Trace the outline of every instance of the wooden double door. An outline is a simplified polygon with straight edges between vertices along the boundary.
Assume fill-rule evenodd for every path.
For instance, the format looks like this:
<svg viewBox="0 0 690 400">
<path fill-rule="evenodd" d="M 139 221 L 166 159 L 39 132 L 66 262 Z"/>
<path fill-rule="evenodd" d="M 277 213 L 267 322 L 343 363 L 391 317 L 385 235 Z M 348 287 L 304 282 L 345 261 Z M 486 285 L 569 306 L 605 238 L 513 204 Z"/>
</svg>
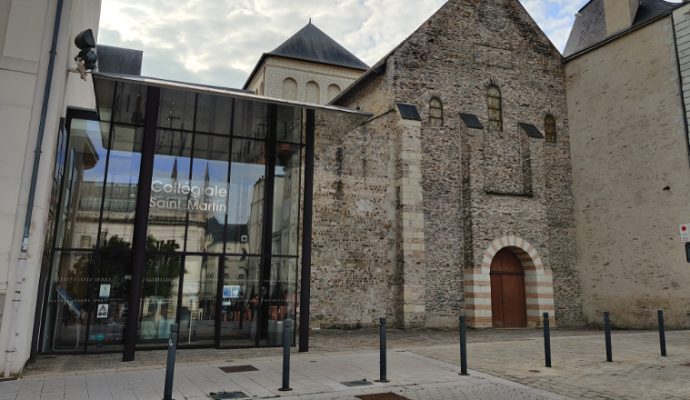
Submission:
<svg viewBox="0 0 690 400">
<path fill-rule="evenodd" d="M 490 274 L 491 284 L 492 316 L 493 328 L 518 328 L 527 326 L 525 283 L 524 271 L 521 262 L 513 252 L 509 249 L 503 249 L 497 253 L 492 262 Z"/>
</svg>

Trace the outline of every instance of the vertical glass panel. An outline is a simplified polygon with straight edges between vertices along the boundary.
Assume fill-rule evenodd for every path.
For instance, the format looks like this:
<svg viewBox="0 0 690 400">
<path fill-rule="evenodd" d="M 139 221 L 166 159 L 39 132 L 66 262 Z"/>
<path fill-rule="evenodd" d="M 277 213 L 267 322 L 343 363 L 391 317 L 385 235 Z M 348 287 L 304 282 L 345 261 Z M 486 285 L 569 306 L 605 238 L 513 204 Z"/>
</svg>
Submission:
<svg viewBox="0 0 690 400">
<path fill-rule="evenodd" d="M 287 319 L 292 319 L 294 322 L 295 314 L 296 296 L 297 262 L 297 258 L 282 258 L 274 257 L 271 262 L 270 273 L 266 280 L 268 280 L 269 294 L 263 299 L 263 303 L 268 304 L 268 321 L 265 342 L 266 345 L 273 346 L 282 345 L 283 322 Z"/>
<path fill-rule="evenodd" d="M 235 100 L 235 113 L 233 135 L 243 137 L 263 139 L 267 137 L 268 121 L 267 123 L 268 109 L 268 104 L 243 100 Z"/>
<path fill-rule="evenodd" d="M 181 345 L 206 344 L 215 344 L 215 332 L 216 304 L 218 284 L 218 278 L 219 256 L 186 256 L 185 261 L 184 275 L 182 289 L 182 300 L 180 312 L 180 328 L 179 339 Z"/>
<path fill-rule="evenodd" d="M 150 245 L 158 251 L 182 251 L 184 246 L 188 204 L 192 189 L 190 185 L 189 176 L 191 159 L 192 133 L 187 132 L 164 130 L 158 130 L 151 193 L 148 232 Z"/>
<path fill-rule="evenodd" d="M 132 253 L 129 249 L 129 243 L 122 242 L 116 243 L 111 237 L 109 250 L 101 252 L 98 262 L 94 266 L 90 286 L 90 296 L 92 300 L 90 306 L 90 318 L 88 344 L 87 351 L 94 352 L 105 351 L 122 350 L 123 334 L 126 321 L 130 281 Z"/>
<path fill-rule="evenodd" d="M 137 193 L 141 159 L 141 149 L 143 137 L 143 128 L 137 128 L 119 125 L 115 125 L 113 129 L 103 208 L 103 217 L 101 225 L 101 246 L 109 247 L 109 243 L 112 239 L 116 242 L 123 241 L 128 244 L 132 242 L 133 236 Z"/>
<path fill-rule="evenodd" d="M 197 108 L 196 125 L 196 131 L 199 132 L 213 133 L 225 135 L 230 135 L 230 126 L 232 114 L 232 100 L 231 98 L 208 95 L 199 95 Z"/>
<path fill-rule="evenodd" d="M 108 135 L 108 124 L 102 124 L 96 121 L 73 119 L 71 123 L 69 145 L 67 152 L 65 167 L 65 175 L 57 235 L 56 248 L 91 248 L 95 246 L 97 237 L 107 152 L 106 147 Z"/>
<path fill-rule="evenodd" d="M 277 140 L 280 141 L 296 143 L 300 143 L 302 128 L 302 108 L 283 106 L 278 106 L 277 111 Z"/>
<path fill-rule="evenodd" d="M 92 254 L 88 252 L 55 252 L 54 257 L 54 264 L 51 272 L 49 296 L 46 312 L 46 323 L 44 329 L 45 340 L 43 350 L 47 352 L 67 352 L 82 351 L 85 343 L 88 315 L 88 277 L 92 262 Z"/>
<path fill-rule="evenodd" d="M 226 246 L 226 253 L 243 254 L 260 254 L 263 214 L 263 198 L 266 169 L 266 147 L 265 142 L 239 139 L 234 139 L 232 146 L 232 158 L 230 186 L 228 204 L 228 230 Z"/>
<path fill-rule="evenodd" d="M 112 113 L 113 101 L 115 82 L 105 79 L 98 79 L 94 81 L 96 98 L 98 109 L 99 119 L 102 121 L 111 121 Z"/>
<path fill-rule="evenodd" d="M 221 310 L 220 320 L 221 334 L 220 340 L 221 346 L 247 346 L 255 344 L 258 324 L 260 293 L 259 283 L 260 257 L 248 257 L 242 256 L 232 257 L 225 257 L 222 279 Z"/>
<path fill-rule="evenodd" d="M 298 245 L 299 214 L 301 163 L 300 146 L 283 143 L 277 143 L 276 160 L 272 230 L 272 253 L 278 255 L 287 255 L 296 256 Z"/>
<path fill-rule="evenodd" d="M 180 273 L 182 269 L 182 256 L 174 255 L 150 255 L 147 259 L 143 282 L 143 293 L 141 304 L 140 322 L 138 333 L 138 343 L 143 346 L 150 345 L 159 345 L 167 343 L 170 331 L 170 324 L 174 323 L 176 319 Z"/>
<path fill-rule="evenodd" d="M 114 110 L 114 116 L 113 120 L 116 122 L 129 124 L 142 125 L 145 123 L 145 118 L 147 91 L 147 87 L 141 85 L 135 84 L 117 83 Z"/>
<path fill-rule="evenodd" d="M 167 89 L 163 89 L 161 92 L 158 126 L 162 128 L 193 131 L 194 127 L 194 119 L 196 95 L 194 93 Z"/>
<path fill-rule="evenodd" d="M 189 215 L 186 252 L 200 252 L 223 253 L 223 237 L 228 200 L 228 165 L 230 149 L 230 139 L 225 137 L 206 135 L 197 133 L 194 141 L 192 175 L 190 197 L 188 205 Z"/>
</svg>

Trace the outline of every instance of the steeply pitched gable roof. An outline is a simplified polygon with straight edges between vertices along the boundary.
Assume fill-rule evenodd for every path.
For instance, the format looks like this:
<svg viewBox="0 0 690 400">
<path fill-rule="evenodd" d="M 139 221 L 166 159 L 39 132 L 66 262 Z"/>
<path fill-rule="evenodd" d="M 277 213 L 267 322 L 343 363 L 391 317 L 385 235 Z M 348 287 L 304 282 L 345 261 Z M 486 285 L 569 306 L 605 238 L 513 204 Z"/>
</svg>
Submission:
<svg viewBox="0 0 690 400">
<path fill-rule="evenodd" d="M 564 57 L 568 57 L 593 47 L 607 39 L 605 17 L 604 0 L 590 0 L 578 13 L 565 48 Z M 682 3 L 671 3 L 661 0 L 641 0 L 637 13 L 630 30 L 637 28 L 654 19 L 660 17 L 667 15 L 676 8 L 682 5 Z"/>
<path fill-rule="evenodd" d="M 364 71 L 368 70 L 370 67 L 309 21 L 307 25 L 271 52 L 264 53 L 254 70 L 249 77 L 245 85 L 245 90 L 248 86 L 267 56 L 274 56 L 320 63 L 324 64 L 344 67 Z"/>
</svg>

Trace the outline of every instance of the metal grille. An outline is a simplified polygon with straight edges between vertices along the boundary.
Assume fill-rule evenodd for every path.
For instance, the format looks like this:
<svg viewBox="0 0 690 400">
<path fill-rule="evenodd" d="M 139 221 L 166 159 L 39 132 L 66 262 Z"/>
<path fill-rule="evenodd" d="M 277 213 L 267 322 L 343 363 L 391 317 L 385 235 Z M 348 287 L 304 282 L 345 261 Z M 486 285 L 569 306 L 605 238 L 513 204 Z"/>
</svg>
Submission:
<svg viewBox="0 0 690 400">
<path fill-rule="evenodd" d="M 361 400 L 410 400 L 407 398 L 394 393 L 379 393 L 377 394 L 371 394 L 355 396 L 357 398 Z"/>
<path fill-rule="evenodd" d="M 250 365 L 242 365 L 238 366 L 233 366 L 219 367 L 223 372 L 228 373 L 235 373 L 244 372 L 257 371 L 258 369 Z"/>
<path fill-rule="evenodd" d="M 340 383 L 342 384 L 349 387 L 368 386 L 373 384 L 370 382 L 366 380 L 358 380 L 356 381 L 352 381 L 344 382 Z"/>
<path fill-rule="evenodd" d="M 211 399 L 216 400 L 217 400 L 240 399 L 250 397 L 245 394 L 246 393 L 240 392 L 221 392 L 217 393 L 211 393 L 210 395 Z"/>
</svg>

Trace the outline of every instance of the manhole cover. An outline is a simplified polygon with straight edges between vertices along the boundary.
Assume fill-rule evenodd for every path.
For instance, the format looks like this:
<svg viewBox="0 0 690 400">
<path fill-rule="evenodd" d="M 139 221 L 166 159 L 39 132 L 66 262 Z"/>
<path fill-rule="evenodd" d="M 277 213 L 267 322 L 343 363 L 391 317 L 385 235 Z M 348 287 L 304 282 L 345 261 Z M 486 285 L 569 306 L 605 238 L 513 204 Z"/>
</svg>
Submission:
<svg viewBox="0 0 690 400">
<path fill-rule="evenodd" d="M 365 379 L 365 380 L 352 381 L 346 382 L 342 382 L 343 385 L 350 387 L 367 386 L 372 385 L 372 382 L 370 382 Z"/>
<path fill-rule="evenodd" d="M 243 372 L 258 371 L 258 369 L 250 365 L 242 365 L 238 366 L 233 366 L 219 367 L 220 369 L 226 373 L 236 373 Z"/>
<path fill-rule="evenodd" d="M 217 393 L 211 393 L 210 395 L 211 399 L 216 400 L 238 399 L 246 398 L 248 397 L 245 393 L 241 392 L 221 392 Z"/>
<path fill-rule="evenodd" d="M 355 397 L 361 400 L 410 400 L 407 398 L 394 393 L 379 393 L 378 394 L 374 394 L 360 395 Z"/>
</svg>

